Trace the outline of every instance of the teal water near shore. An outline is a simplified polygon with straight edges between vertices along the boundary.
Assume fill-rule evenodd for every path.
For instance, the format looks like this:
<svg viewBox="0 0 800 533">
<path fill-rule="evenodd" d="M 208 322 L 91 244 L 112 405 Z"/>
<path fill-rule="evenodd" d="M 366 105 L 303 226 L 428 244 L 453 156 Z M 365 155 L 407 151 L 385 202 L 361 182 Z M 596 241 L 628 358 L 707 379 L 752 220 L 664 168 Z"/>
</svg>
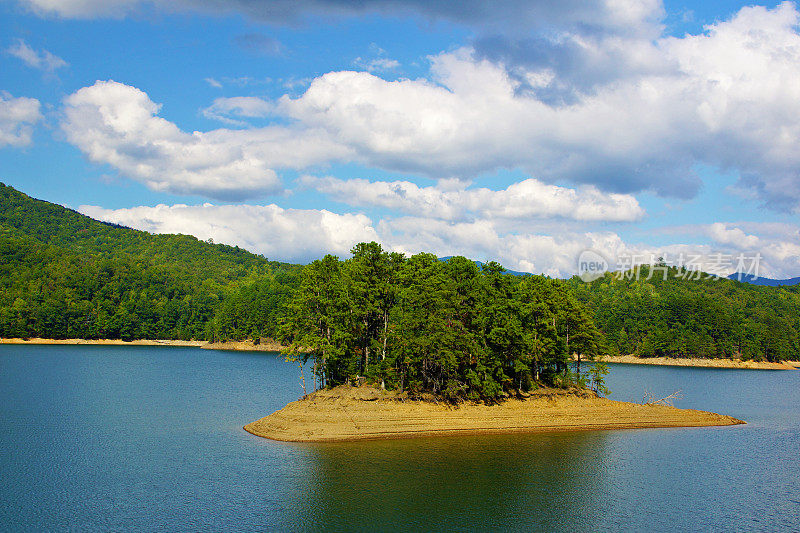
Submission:
<svg viewBox="0 0 800 533">
<path fill-rule="evenodd" d="M 297 368 L 271 353 L 217 352 L 194 348 L 89 346 L 0 346 L 0 531 L 67 530 L 252 530 L 256 531 L 363 530 L 547 530 L 554 531 L 798 530 L 800 521 L 800 371 L 766 371 L 612 365 L 608 381 L 614 399 L 640 401 L 647 390 L 660 397 L 681 389 L 684 396 L 675 405 L 714 411 L 747 420 L 746 426 L 432 438 L 327 444 L 299 444 L 268 441 L 243 432 L 242 426 L 284 406 L 301 395 Z"/>
</svg>

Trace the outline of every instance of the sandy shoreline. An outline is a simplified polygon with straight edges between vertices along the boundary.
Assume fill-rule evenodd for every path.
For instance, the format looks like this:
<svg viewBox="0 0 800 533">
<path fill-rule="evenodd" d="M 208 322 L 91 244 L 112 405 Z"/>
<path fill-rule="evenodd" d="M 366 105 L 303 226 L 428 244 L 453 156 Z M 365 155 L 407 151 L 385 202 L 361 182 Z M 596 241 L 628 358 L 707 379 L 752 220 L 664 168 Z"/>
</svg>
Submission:
<svg viewBox="0 0 800 533">
<path fill-rule="evenodd" d="M 240 341 L 212 342 L 200 340 L 174 340 L 140 339 L 129 341 L 125 341 L 117 339 L 88 339 L 0 338 L 0 344 L 45 345 L 103 345 L 126 346 L 170 346 L 199 347 L 204 349 L 244 351 L 280 352 L 285 346 L 271 339 L 266 338 L 255 344 L 252 340 Z M 622 356 L 606 356 L 605 361 L 613 363 L 641 364 L 671 366 L 768 370 L 783 370 L 800 368 L 800 361 L 786 361 L 782 363 L 761 362 L 723 359 L 683 358 L 668 358 L 664 357 L 642 358 L 630 355 Z"/>
<path fill-rule="evenodd" d="M 54 339 L 32 338 L 28 339 L 14 338 L 0 338 L 0 344 L 43 345 L 102 345 L 125 346 L 168 346 L 199 347 L 205 349 L 245 351 L 262 351 L 277 352 L 283 348 L 281 344 L 266 338 L 256 345 L 253 341 L 234 341 L 213 343 L 206 341 L 165 340 L 143 339 L 128 341 L 116 339 Z"/>
<path fill-rule="evenodd" d="M 284 347 L 283 345 L 271 339 L 262 339 L 259 344 L 255 344 L 252 340 L 244 341 L 230 341 L 226 342 L 206 343 L 201 347 L 205 349 L 243 351 L 260 351 L 277 352 L 281 351 Z"/>
<path fill-rule="evenodd" d="M 619 356 L 610 356 L 603 359 L 607 362 L 615 363 L 642 364 L 668 366 L 702 367 L 707 368 L 724 368 L 743 369 L 766 370 L 788 370 L 797 368 L 800 363 L 787 361 L 782 363 L 761 362 L 753 361 L 746 361 L 734 359 L 677 358 L 658 357 L 648 358 L 641 358 L 630 355 L 623 355 Z"/>
<path fill-rule="evenodd" d="M 202 347 L 209 343 L 205 341 L 166 340 L 146 339 L 140 339 L 129 341 L 125 341 L 117 339 L 55 339 L 33 338 L 26 339 L 16 338 L 4 338 L 0 340 L 0 344 L 44 345 L 103 345 L 136 346 L 181 346 Z"/>
<path fill-rule="evenodd" d="M 245 430 L 258 436 L 280 441 L 313 442 L 400 438 L 442 435 L 650 428 L 718 426 L 745 423 L 728 416 L 708 412 L 657 405 L 645 405 L 614 401 L 587 394 L 581 395 L 545 390 L 526 399 L 510 399 L 498 405 L 465 404 L 455 407 L 445 404 L 410 400 L 398 401 L 392 394 L 369 388 L 340 387 L 332 390 L 319 391 L 288 405 L 279 411 L 245 426 Z"/>
</svg>

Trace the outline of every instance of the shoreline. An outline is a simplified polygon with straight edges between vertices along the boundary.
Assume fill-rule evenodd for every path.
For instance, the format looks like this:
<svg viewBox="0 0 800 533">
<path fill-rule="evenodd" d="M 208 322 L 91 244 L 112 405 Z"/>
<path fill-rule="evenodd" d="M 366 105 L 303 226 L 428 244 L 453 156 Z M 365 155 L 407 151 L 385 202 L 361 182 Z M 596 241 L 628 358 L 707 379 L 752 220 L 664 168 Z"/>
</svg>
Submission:
<svg viewBox="0 0 800 533">
<path fill-rule="evenodd" d="M 188 340 L 176 340 L 140 339 L 129 341 L 125 341 L 118 339 L 55 339 L 33 338 L 28 339 L 14 338 L 0 338 L 0 345 L 93 345 L 116 346 L 163 346 L 198 347 L 204 349 L 221 350 L 278 352 L 284 347 L 271 339 L 264 339 L 258 345 L 251 341 L 238 341 L 216 342 Z"/>
<path fill-rule="evenodd" d="M 139 339 L 128 341 L 117 339 L 92 339 L 0 338 L 0 345 L 10 344 L 23 345 L 96 345 L 119 346 L 163 346 L 198 347 L 203 349 L 241 351 L 279 352 L 286 347 L 270 338 L 262 338 L 257 345 L 252 340 L 238 341 L 213 342 L 201 340 L 153 339 Z M 738 359 L 678 358 L 661 357 L 642 358 L 631 355 L 606 356 L 603 361 L 613 363 L 710 368 L 766 370 L 790 370 L 800 368 L 800 361 L 785 361 L 781 363 L 746 361 Z"/>
<path fill-rule="evenodd" d="M 506 400 L 496 405 L 466 403 L 455 406 L 449 404 L 410 400 L 396 393 L 367 387 L 342 386 L 333 389 L 317 391 L 265 417 L 245 425 L 244 429 L 253 435 L 274 440 L 296 442 L 324 442 L 408 438 L 428 436 L 603 430 L 722 426 L 746 423 L 733 417 L 708 412 L 661 405 L 647 405 L 622 402 L 599 397 L 589 392 L 569 392 L 544 389 L 536 391 L 527 398 Z"/>
<path fill-rule="evenodd" d="M 631 355 L 621 355 L 619 356 L 607 356 L 602 360 L 609 363 L 639 364 L 646 365 L 691 367 L 706 368 L 744 369 L 761 370 L 792 370 L 800 367 L 800 362 L 796 361 L 787 361 L 780 363 L 776 363 L 761 361 L 747 361 L 736 359 L 679 358 L 660 357 L 646 358 L 642 358 Z"/>
</svg>

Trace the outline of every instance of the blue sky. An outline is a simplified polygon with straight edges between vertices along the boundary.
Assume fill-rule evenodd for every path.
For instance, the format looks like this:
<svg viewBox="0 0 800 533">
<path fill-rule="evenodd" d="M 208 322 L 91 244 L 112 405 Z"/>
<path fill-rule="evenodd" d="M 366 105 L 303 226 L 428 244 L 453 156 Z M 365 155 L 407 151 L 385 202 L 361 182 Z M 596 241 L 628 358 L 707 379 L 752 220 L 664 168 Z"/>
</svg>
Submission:
<svg viewBox="0 0 800 533">
<path fill-rule="evenodd" d="M 332 1 L 186 0 L 168 3 L 133 0 L 8 0 L 0 2 L 0 180 L 33 196 L 75 208 L 91 216 L 155 232 L 181 232 L 239 245 L 274 259 L 304 262 L 329 252 L 344 256 L 355 242 L 375 239 L 390 249 L 499 260 L 509 268 L 558 275 L 574 274 L 578 254 L 589 248 L 618 264 L 662 255 L 677 263 L 692 254 L 705 270 L 734 270 L 737 258 L 757 256 L 762 276 L 800 276 L 800 43 L 798 7 L 792 3 L 697 2 L 652 0 L 460 2 L 406 0 L 362 2 Z"/>
</svg>

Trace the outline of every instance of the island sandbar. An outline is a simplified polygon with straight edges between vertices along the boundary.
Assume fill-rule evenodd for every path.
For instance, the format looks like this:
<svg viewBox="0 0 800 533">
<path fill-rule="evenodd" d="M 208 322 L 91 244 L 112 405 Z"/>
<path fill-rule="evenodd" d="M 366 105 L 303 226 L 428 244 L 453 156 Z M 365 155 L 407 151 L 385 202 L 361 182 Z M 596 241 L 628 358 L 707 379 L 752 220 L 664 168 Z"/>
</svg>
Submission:
<svg viewBox="0 0 800 533">
<path fill-rule="evenodd" d="M 333 389 L 317 391 L 289 404 L 280 410 L 245 426 L 245 430 L 255 435 L 275 440 L 303 442 L 345 441 L 370 439 L 406 438 L 424 436 L 469 434 L 686 427 L 717 426 L 744 424 L 741 420 L 725 415 L 690 409 L 680 409 L 666 405 L 627 403 L 599 397 L 588 391 L 537 390 L 527 397 L 509 398 L 497 404 L 463 403 L 457 405 L 429 400 L 411 400 L 395 393 L 369 387 L 340 386 Z"/>
</svg>

